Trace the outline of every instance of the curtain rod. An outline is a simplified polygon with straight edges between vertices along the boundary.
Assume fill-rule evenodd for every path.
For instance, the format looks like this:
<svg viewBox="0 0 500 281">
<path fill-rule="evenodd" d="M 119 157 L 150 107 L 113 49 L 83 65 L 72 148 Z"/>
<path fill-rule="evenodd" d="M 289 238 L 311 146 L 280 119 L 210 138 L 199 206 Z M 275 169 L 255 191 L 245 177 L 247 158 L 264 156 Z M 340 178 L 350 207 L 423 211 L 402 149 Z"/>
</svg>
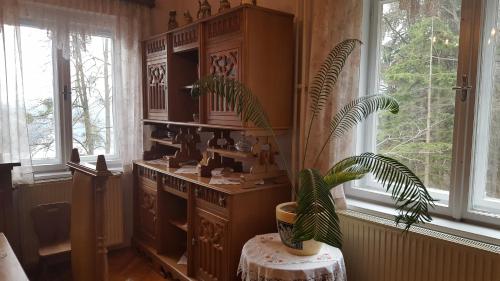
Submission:
<svg viewBox="0 0 500 281">
<path fill-rule="evenodd" d="M 155 0 L 119 0 L 125 2 L 130 2 L 138 4 L 147 6 L 151 8 L 153 8 L 155 5 Z"/>
</svg>

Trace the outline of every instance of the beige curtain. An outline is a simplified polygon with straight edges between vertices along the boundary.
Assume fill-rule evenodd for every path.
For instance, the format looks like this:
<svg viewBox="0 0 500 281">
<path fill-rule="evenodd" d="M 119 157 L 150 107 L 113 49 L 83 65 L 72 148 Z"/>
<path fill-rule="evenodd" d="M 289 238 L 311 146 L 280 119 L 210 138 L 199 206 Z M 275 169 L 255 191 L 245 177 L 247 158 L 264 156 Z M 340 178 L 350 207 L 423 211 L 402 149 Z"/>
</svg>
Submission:
<svg viewBox="0 0 500 281">
<path fill-rule="evenodd" d="M 344 105 L 358 95 L 359 69 L 361 52 L 359 47 L 354 51 L 348 60 L 326 107 L 315 121 L 311 131 L 307 154 L 304 162 L 304 149 L 310 118 L 309 102 L 307 93 L 309 84 L 329 52 L 335 45 L 345 39 L 352 38 L 361 39 L 363 0 L 354 0 L 350 1 L 340 0 L 299 0 L 299 16 L 303 20 L 302 54 L 301 65 L 302 73 L 300 73 L 301 81 L 300 102 L 300 133 L 297 157 L 301 167 L 316 168 L 324 172 L 333 164 L 354 152 L 354 131 L 340 139 L 330 141 L 315 165 L 315 159 L 328 135 L 329 123 L 336 112 Z M 342 191 L 337 197 L 343 197 Z"/>
</svg>

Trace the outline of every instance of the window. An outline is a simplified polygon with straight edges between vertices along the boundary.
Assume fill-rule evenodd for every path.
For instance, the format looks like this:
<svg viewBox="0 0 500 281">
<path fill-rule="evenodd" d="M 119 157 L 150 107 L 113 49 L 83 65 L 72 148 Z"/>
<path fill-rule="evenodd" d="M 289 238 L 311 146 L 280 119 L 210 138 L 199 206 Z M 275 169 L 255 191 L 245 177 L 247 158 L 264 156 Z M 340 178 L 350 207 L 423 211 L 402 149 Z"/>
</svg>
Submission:
<svg viewBox="0 0 500 281">
<path fill-rule="evenodd" d="M 366 0 L 364 36 L 365 45 L 363 53 L 365 70 L 362 75 L 361 92 L 393 95 L 400 103 L 400 114 L 380 113 L 373 116 L 358 130 L 358 151 L 374 151 L 395 158 L 409 167 L 422 179 L 434 198 L 439 200 L 435 211 L 459 219 L 463 218 L 494 223 L 500 223 L 500 134 L 500 93 L 500 53 L 495 47 L 500 41 L 496 34 L 500 26 L 498 0 L 486 0 L 484 6 L 480 7 L 477 1 L 465 0 Z M 346 190 L 350 196 L 385 202 L 390 200 L 386 191 L 371 178 L 367 177 L 362 181 L 355 183 L 355 188 Z M 473 31 L 481 29 L 483 40 L 475 39 Z M 481 50 L 477 60 L 472 50 Z M 458 86 L 465 88 L 456 90 L 452 89 Z M 474 70 L 479 65 L 479 72 Z"/>
<path fill-rule="evenodd" d="M 29 142 L 35 171 L 43 171 L 61 169 L 69 158 L 71 148 L 78 148 L 82 158 L 103 154 L 110 160 L 117 159 L 117 154 L 113 126 L 113 84 L 112 41 L 110 36 L 102 35 L 83 36 L 74 34 L 70 35 L 70 50 L 69 59 L 64 59 L 62 53 L 56 49 L 46 30 L 31 26 L 21 26 L 19 30 L 21 37 L 23 79 Z M 14 28 L 6 28 L 5 32 L 15 32 Z M 14 46 L 13 42 L 6 42 L 5 46 Z"/>
</svg>

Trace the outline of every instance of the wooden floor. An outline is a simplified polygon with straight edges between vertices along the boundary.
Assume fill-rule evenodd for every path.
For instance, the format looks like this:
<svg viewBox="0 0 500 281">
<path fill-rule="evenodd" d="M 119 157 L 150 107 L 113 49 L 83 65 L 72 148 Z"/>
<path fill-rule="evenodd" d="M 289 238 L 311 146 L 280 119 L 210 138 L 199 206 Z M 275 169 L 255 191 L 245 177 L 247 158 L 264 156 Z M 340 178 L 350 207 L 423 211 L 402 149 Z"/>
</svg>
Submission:
<svg viewBox="0 0 500 281">
<path fill-rule="evenodd" d="M 163 277 L 153 270 L 152 266 L 142 257 L 137 255 L 130 249 L 125 249 L 112 252 L 109 255 L 109 271 L 110 281 L 120 281 L 124 280 L 131 281 L 154 281 L 165 280 Z"/>
<path fill-rule="evenodd" d="M 130 248 L 112 251 L 108 254 L 109 274 L 109 281 L 162 281 L 166 280 L 162 276 L 155 272 L 151 266 L 143 257 L 139 256 L 133 251 Z M 68 281 L 72 280 L 71 275 L 71 271 L 69 263 L 66 265 L 62 265 L 55 268 L 51 268 L 44 279 L 54 281 Z M 33 278 L 32 280 L 37 280 L 37 278 Z"/>
</svg>

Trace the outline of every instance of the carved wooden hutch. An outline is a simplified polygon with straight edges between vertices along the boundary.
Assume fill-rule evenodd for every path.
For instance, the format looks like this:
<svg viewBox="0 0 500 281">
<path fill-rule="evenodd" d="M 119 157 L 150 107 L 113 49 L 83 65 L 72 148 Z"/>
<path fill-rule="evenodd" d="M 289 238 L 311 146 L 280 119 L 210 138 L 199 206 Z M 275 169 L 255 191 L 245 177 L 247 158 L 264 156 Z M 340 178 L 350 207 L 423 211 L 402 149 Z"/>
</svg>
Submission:
<svg viewBox="0 0 500 281">
<path fill-rule="evenodd" d="M 293 15 L 250 5 L 242 5 L 213 16 L 156 36 L 144 41 L 144 124 L 150 136 L 145 139 L 147 149 L 143 159 L 134 163 L 134 245 L 151 260 L 160 272 L 175 279 L 186 280 L 237 280 L 236 272 L 242 245 L 256 234 L 275 232 L 275 205 L 290 200 L 291 190 L 285 172 L 278 167 L 275 158 L 277 154 L 276 145 L 269 133 L 241 122 L 232 105 L 213 95 L 194 100 L 188 94 L 192 85 L 199 77 L 211 74 L 225 75 L 243 81 L 259 99 L 267 113 L 271 124 L 278 134 L 285 134 L 291 126 L 292 115 L 294 42 L 293 37 Z M 230 176 L 234 182 L 230 184 L 213 184 L 210 177 L 215 168 L 231 168 Z M 234 150 L 237 133 L 253 139 L 251 150 L 247 152 Z M 192 163 L 198 164 L 198 174 L 179 173 L 179 168 Z M 186 264 L 178 264 L 183 255 L 188 259 Z M 200 118 L 194 123 L 193 114 L 197 114 Z"/>
</svg>

